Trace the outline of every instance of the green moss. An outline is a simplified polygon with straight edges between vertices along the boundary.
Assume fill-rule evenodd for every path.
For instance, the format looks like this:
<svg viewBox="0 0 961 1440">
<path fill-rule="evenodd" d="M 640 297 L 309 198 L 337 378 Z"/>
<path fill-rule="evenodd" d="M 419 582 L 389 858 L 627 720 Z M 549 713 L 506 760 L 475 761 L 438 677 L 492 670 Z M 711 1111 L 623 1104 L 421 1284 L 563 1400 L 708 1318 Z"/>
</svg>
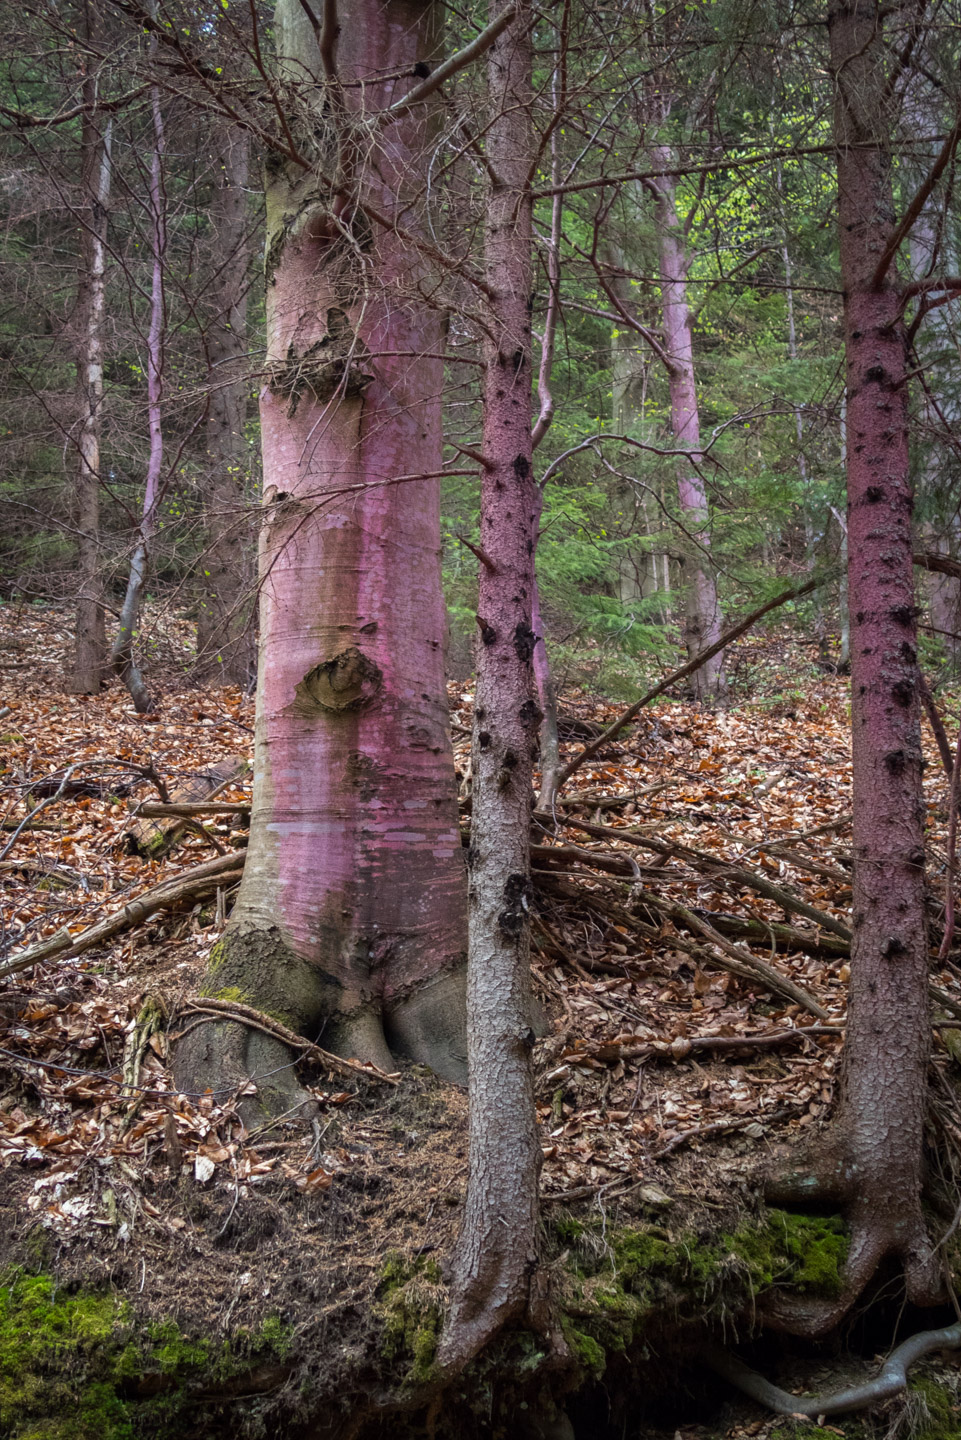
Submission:
<svg viewBox="0 0 961 1440">
<path fill-rule="evenodd" d="M 378 1309 L 383 1325 L 381 1352 L 386 1360 L 399 1361 L 406 1367 L 402 1382 L 407 1385 L 424 1384 L 432 1378 L 436 1353 L 444 1311 L 444 1295 L 438 1264 L 430 1257 L 419 1257 L 412 1261 L 393 1251 L 385 1260 L 378 1286 Z"/>
<path fill-rule="evenodd" d="M 908 1386 L 909 1397 L 915 1397 L 920 1413 L 917 1417 L 913 1440 L 957 1440 L 961 1435 L 961 1410 L 949 1391 L 930 1377 L 914 1376 Z"/>
<path fill-rule="evenodd" d="M 570 1350 L 584 1370 L 598 1379 L 606 1369 L 606 1354 L 601 1345 L 590 1335 L 576 1328 L 568 1321 L 564 1321 L 562 1325 L 564 1335 Z"/>
<path fill-rule="evenodd" d="M 772 1433 L 771 1440 L 838 1440 L 837 1432 L 813 1424 L 797 1423 L 788 1427 L 778 1426 Z"/>
<path fill-rule="evenodd" d="M 250 1004 L 251 1000 L 249 995 L 236 986 L 228 986 L 220 988 L 207 984 L 202 986 L 200 992 L 201 996 L 235 1003 Z"/>
<path fill-rule="evenodd" d="M 209 1347 L 207 1341 L 192 1341 L 184 1336 L 174 1321 L 165 1321 L 152 1324 L 148 1329 L 150 1344 L 148 1357 L 163 1375 L 181 1376 L 188 1372 L 205 1367 L 209 1360 Z"/>
<path fill-rule="evenodd" d="M 119 1398 L 111 1371 L 114 1347 L 129 1325 L 126 1307 L 112 1296 L 91 1294 L 67 1295 L 57 1292 L 52 1281 L 46 1276 L 19 1276 L 0 1288 L 0 1432 L 20 1440 L 127 1440 L 133 1434 L 124 1402 Z"/>
<path fill-rule="evenodd" d="M 682 1322 L 701 1323 L 712 1315 L 746 1309 L 758 1293 L 776 1286 L 793 1291 L 828 1296 L 838 1295 L 849 1241 L 840 1218 L 819 1219 L 773 1210 L 766 1213 L 761 1224 L 719 1234 L 671 1233 L 659 1227 L 600 1227 L 599 1222 L 555 1224 L 555 1234 L 572 1249 L 567 1265 L 564 1310 L 577 1331 L 588 1336 L 608 1355 L 622 1351 L 642 1337 L 653 1317 L 667 1312 Z"/>
<path fill-rule="evenodd" d="M 267 1317 L 255 1332 L 239 1331 L 221 1344 L 185 1334 L 173 1320 L 157 1322 L 138 1330 L 129 1306 L 111 1294 L 59 1292 L 50 1277 L 13 1275 L 0 1285 L 0 1435 L 5 1440 L 134 1440 L 135 1435 L 170 1440 L 183 1433 L 185 1417 L 196 1408 L 195 1390 L 245 1375 L 255 1363 L 268 1356 L 284 1360 L 290 1353 L 293 1333 L 277 1316 Z M 161 1391 L 150 1399 L 138 1399 L 138 1390 L 146 1379 L 148 1388 Z"/>
</svg>

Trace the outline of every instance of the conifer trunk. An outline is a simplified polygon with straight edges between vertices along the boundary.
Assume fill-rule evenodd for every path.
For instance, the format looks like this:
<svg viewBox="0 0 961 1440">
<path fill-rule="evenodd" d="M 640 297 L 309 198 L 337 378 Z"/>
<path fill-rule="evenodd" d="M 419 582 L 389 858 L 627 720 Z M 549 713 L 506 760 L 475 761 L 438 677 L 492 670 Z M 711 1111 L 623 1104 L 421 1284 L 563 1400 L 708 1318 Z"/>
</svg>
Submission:
<svg viewBox="0 0 961 1440">
<path fill-rule="evenodd" d="M 853 1234 L 839 1302 L 787 1307 L 786 1329 L 820 1334 L 838 1321 L 888 1253 L 902 1260 L 909 1300 L 928 1305 L 940 1297 L 939 1267 L 921 1215 L 921 1169 L 930 1033 L 927 930 L 924 897 L 922 762 L 911 521 L 913 504 L 908 449 L 907 343 L 902 301 L 893 272 L 875 275 L 895 225 L 884 89 L 883 29 L 876 0 L 834 0 L 829 13 L 831 63 L 836 85 L 835 107 L 847 394 L 848 574 L 852 658 L 853 880 L 851 977 L 840 1098 L 833 1148 L 823 1146 L 820 1182 L 806 1193 L 844 1204 Z"/>
<path fill-rule="evenodd" d="M 530 6 L 522 0 L 513 21 L 488 52 L 489 113 L 486 150 L 491 176 L 485 236 L 486 279 L 491 288 L 485 358 L 481 543 L 490 563 L 480 566 L 473 755 L 473 796 L 469 875 L 468 1025 L 470 1113 L 470 1166 L 466 1207 L 455 1256 L 451 1311 L 440 1352 L 441 1363 L 457 1367 L 475 1354 L 502 1327 L 525 1316 L 538 1257 L 537 1232 L 540 1151 L 534 1106 L 531 1057 L 534 1040 L 530 1003 L 529 841 L 532 767 L 541 712 L 534 698 L 532 664 L 536 638 L 533 630 L 534 558 L 539 500 L 532 470 L 531 340 L 532 218 L 529 177 L 533 157 Z M 491 20 L 504 8 L 503 0 L 493 0 Z"/>
</svg>

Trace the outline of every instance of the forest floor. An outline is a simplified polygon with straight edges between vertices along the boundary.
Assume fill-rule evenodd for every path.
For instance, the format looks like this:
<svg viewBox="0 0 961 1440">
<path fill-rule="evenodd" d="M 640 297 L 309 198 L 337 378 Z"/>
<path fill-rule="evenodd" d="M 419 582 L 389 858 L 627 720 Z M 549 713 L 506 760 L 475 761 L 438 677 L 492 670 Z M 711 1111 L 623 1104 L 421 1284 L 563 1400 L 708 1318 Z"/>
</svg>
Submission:
<svg viewBox="0 0 961 1440">
<path fill-rule="evenodd" d="M 81 954 L 10 972 L 23 950 L 65 929 L 74 937 L 167 879 L 244 845 L 242 817 L 208 818 L 157 860 L 131 851 L 132 808 L 182 788 L 216 763 L 251 757 L 253 700 L 237 691 L 199 687 L 189 681 L 190 625 L 174 620 L 160 628 L 149 681 L 164 693 L 158 714 L 139 717 L 118 685 L 91 699 L 63 692 L 69 617 L 55 608 L 0 606 L 0 795 L 0 1018 L 0 1261 L 55 1273 L 57 1286 L 99 1286 L 128 1299 L 162 1336 L 249 1337 L 246 1395 L 298 1415 L 288 1355 L 297 1353 L 296 1393 L 336 1395 L 345 1410 L 411 1366 L 410 1284 L 425 1315 L 443 1309 L 443 1264 L 456 1233 L 466 1181 L 466 1095 L 417 1066 L 399 1065 L 397 1075 L 332 1074 L 310 1059 L 300 1066 L 322 1113 L 320 1139 L 276 1125 L 248 1135 L 230 1103 L 175 1092 L 166 1062 L 169 1039 L 191 1023 L 188 1008 L 230 905 L 232 883 L 155 914 Z M 831 1107 L 844 1018 L 850 866 L 848 680 L 822 673 L 786 626 L 737 643 L 733 705 L 716 714 L 676 699 L 654 704 L 594 762 L 579 770 L 535 841 L 534 988 L 547 1020 L 535 1053 L 546 1225 L 557 1255 L 565 1239 L 632 1224 L 655 1236 L 732 1234 L 757 1207 L 757 1172 L 815 1138 Z M 706 1421 L 693 1377 L 674 1420 L 650 1419 L 685 1440 L 770 1434 L 776 1421 L 733 1396 Z M 946 870 L 947 779 L 932 736 L 924 733 L 932 935 L 938 936 Z M 565 752 L 569 755 L 622 708 L 578 691 L 563 697 Z M 933 1074 L 949 1131 L 953 1123 L 954 1030 L 936 1030 Z M 465 782 L 469 766 L 470 688 L 450 687 L 457 764 Z M 961 970 L 951 961 L 931 972 L 941 1016 L 961 1016 Z M 198 1396 L 207 1417 L 234 1395 L 226 1381 Z M 817 1388 L 825 1356 L 813 1352 L 797 1383 Z M 250 799 L 242 779 L 217 794 L 222 804 Z M 158 1340 L 152 1362 L 162 1390 L 166 1352 Z M 941 713 L 956 714 L 957 692 L 940 694 Z M 866 1348 L 883 1350 L 891 1337 L 874 1333 Z M 862 1434 L 860 1419 L 834 1433 Z M 191 1367 L 183 1345 L 173 1368 Z"/>
</svg>

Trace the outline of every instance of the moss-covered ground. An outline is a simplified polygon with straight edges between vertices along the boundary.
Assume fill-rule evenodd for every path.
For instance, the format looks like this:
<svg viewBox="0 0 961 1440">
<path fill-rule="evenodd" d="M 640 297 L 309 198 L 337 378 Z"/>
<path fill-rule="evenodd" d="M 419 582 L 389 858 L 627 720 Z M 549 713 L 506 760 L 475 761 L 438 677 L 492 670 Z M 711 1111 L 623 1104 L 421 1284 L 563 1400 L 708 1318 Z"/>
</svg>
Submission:
<svg viewBox="0 0 961 1440">
<path fill-rule="evenodd" d="M 653 1225 L 645 1228 L 611 1227 L 561 1217 L 554 1225 L 558 1241 L 566 1247 L 563 1289 L 564 1330 L 568 1343 L 585 1370 L 600 1376 L 611 1353 L 624 1353 L 635 1342 L 642 1341 L 651 1322 L 669 1316 L 674 1324 L 705 1327 L 750 1311 L 756 1298 L 775 1285 L 795 1292 L 831 1296 L 839 1293 L 841 1268 L 847 1255 L 848 1237 L 840 1217 L 815 1218 L 770 1209 L 760 1222 L 717 1234 L 673 1233 Z"/>
<path fill-rule="evenodd" d="M 290 1350 L 290 1333 L 277 1317 L 269 1317 L 256 1333 L 237 1332 L 223 1342 L 184 1335 L 174 1321 L 154 1322 L 139 1328 L 129 1304 L 111 1293 L 65 1293 L 47 1275 L 9 1275 L 0 1289 L 0 1433 L 8 1440 L 130 1440 L 139 1434 L 166 1438 L 182 1434 L 183 1415 L 194 1399 L 195 1381 L 208 1390 L 228 1387 L 265 1363 L 282 1366 Z"/>
</svg>

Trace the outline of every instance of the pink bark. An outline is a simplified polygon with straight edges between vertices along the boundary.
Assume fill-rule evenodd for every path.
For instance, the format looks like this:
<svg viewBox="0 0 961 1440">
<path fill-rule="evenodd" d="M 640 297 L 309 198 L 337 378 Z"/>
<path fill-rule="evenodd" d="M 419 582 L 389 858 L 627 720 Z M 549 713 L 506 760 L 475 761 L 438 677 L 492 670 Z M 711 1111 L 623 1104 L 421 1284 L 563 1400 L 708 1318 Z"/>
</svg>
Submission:
<svg viewBox="0 0 961 1440">
<path fill-rule="evenodd" d="M 532 53 L 530 5 L 520 3 L 515 20 L 489 51 L 489 118 L 486 147 L 491 177 L 485 232 L 486 277 L 491 293 L 486 334 L 481 542 L 491 564 L 480 566 L 473 760 L 473 803 L 470 853 L 468 1007 L 470 1111 L 470 1166 L 467 1201 L 455 1256 L 451 1312 L 438 1358 L 449 1367 L 465 1363 L 504 1325 L 525 1315 L 537 1258 L 537 1182 L 540 1160 L 531 1066 L 533 1042 L 529 966 L 529 845 L 532 766 L 541 714 L 532 694 L 532 663 L 536 638 L 531 624 L 538 497 L 532 471 L 531 332 L 529 303 L 532 287 L 532 206 L 528 177 L 534 152 L 530 114 Z M 501 0 L 493 0 L 492 19 L 505 8 Z"/>
<path fill-rule="evenodd" d="M 212 976 L 217 986 L 233 985 L 338 1052 L 391 1066 L 389 1045 L 454 1078 L 464 1078 L 463 964 L 466 927 L 464 881 L 444 677 L 446 618 L 440 580 L 439 474 L 441 467 L 442 316 L 421 299 L 432 279 L 416 248 L 366 220 L 363 201 L 413 227 L 420 223 L 421 170 L 433 133 L 429 107 L 420 106 L 382 125 L 350 178 L 360 197 L 325 194 L 314 175 L 273 164 L 268 192 L 267 380 L 261 398 L 265 491 L 260 549 L 261 613 L 255 768 L 250 844 L 241 893 Z M 409 81 L 371 79 L 381 74 L 406 75 L 438 54 L 440 11 L 414 0 L 353 0 L 344 9 L 331 107 L 317 84 L 318 115 L 340 112 L 341 142 L 354 109 L 375 113 L 409 89 Z M 322 76 L 317 39 L 298 0 L 278 0 L 275 33 L 287 76 Z M 221 1068 L 254 1068 L 251 1047 Z M 212 1053 L 184 1064 L 217 1069 Z"/>
<path fill-rule="evenodd" d="M 686 647 L 690 658 L 717 641 L 724 625 L 710 562 L 710 518 L 706 488 L 697 466 L 703 461 L 693 353 L 692 320 L 687 298 L 688 263 L 684 233 L 676 210 L 674 177 L 668 174 L 654 182 L 665 351 L 667 355 L 673 438 L 690 451 L 691 463 L 678 469 L 678 499 L 687 536 L 686 576 L 687 596 L 685 631 Z M 694 673 L 693 682 L 697 698 L 717 698 L 726 692 L 722 652 Z M 668 146 L 658 146 L 651 151 L 652 168 L 668 170 L 674 157 Z"/>
</svg>

